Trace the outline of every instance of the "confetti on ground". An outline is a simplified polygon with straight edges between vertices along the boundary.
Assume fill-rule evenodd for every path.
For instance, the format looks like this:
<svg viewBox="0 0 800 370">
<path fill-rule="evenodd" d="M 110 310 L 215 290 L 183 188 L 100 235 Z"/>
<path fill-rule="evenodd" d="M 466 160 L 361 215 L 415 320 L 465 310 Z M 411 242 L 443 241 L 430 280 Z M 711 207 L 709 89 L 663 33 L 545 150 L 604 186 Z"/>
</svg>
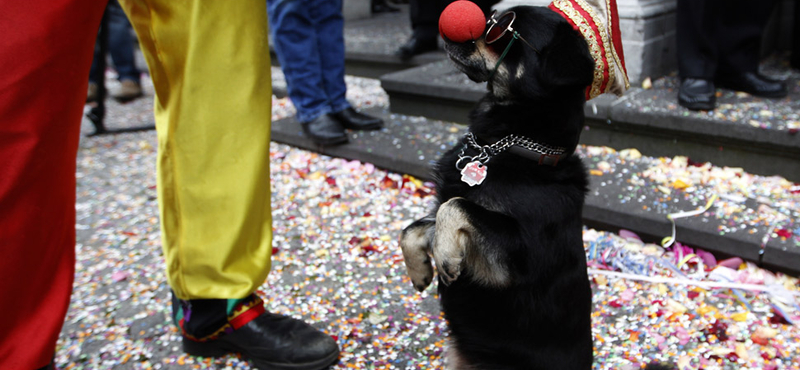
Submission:
<svg viewBox="0 0 800 370">
<path fill-rule="evenodd" d="M 380 170 L 371 164 L 334 158 L 274 143 L 270 153 L 275 238 L 272 273 L 260 289 L 269 310 L 305 319 L 337 339 L 342 350 L 341 360 L 333 369 L 440 369 L 447 328 L 440 315 L 434 287 L 417 294 L 405 274 L 397 241 L 401 228 L 425 214 L 431 205 L 432 185 L 404 175 Z M 596 369 L 634 369 L 651 360 L 669 360 L 684 369 L 800 369 L 800 328 L 787 322 L 799 320 L 798 279 L 768 272 L 735 260 L 716 261 L 702 251 L 678 244 L 666 251 L 627 232 L 614 233 L 585 229 L 583 234 L 592 274 Z M 60 369 L 248 369 L 248 363 L 234 354 L 214 360 L 183 355 L 179 335 L 169 319 L 169 292 L 163 269 L 155 185 L 155 132 L 83 138 L 78 156 L 77 213 L 77 269 L 72 303 L 58 345 L 57 364 Z M 681 159 L 644 158 L 640 177 L 654 184 L 636 191 L 665 193 L 657 187 L 693 195 L 692 187 L 702 182 L 719 192 L 765 201 L 796 219 L 797 195 L 779 179 L 746 178 L 742 181 L 726 177 L 724 170 L 683 167 Z M 109 104 L 109 126 L 152 122 L 152 86 L 146 82 L 148 98 L 124 105 Z M 598 159 L 592 169 L 603 174 L 613 170 L 620 158 L 636 154 L 591 147 L 581 149 Z M 352 94 L 380 106 L 386 103 L 375 80 L 348 78 Z M 274 99 L 274 119 L 292 114 L 291 104 L 285 99 Z M 687 285 L 687 281 L 738 283 L 736 290 Z M 724 214 L 726 205 L 719 205 L 714 214 Z M 706 195 L 698 194 L 698 205 Z M 752 222 L 769 222 L 755 217 Z"/>
<path fill-rule="evenodd" d="M 680 85 L 679 78 L 674 75 L 660 78 L 652 82 L 652 87 L 637 94 L 636 99 L 628 99 L 622 103 L 626 108 L 643 113 L 655 113 L 678 114 L 682 116 L 719 123 L 723 122 L 733 128 L 740 126 L 769 130 L 795 135 L 800 131 L 800 101 L 790 96 L 780 99 L 766 99 L 739 92 L 723 89 L 717 91 L 717 107 L 712 111 L 693 111 L 680 107 L 677 102 L 677 93 Z M 767 58 L 761 63 L 759 72 L 776 79 L 786 81 L 790 94 L 800 93 L 800 71 L 790 67 L 788 55 L 775 54 Z"/>
</svg>

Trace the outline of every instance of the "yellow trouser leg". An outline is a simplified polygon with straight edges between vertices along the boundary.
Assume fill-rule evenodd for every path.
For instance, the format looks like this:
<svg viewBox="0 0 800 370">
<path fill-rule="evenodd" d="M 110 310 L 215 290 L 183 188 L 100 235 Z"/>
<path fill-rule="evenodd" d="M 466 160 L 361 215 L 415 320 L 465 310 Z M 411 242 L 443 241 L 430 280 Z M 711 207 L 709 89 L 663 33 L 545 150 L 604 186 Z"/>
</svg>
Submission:
<svg viewBox="0 0 800 370">
<path fill-rule="evenodd" d="M 216 298 L 221 299 L 244 298 L 263 283 L 269 271 L 271 255 L 271 223 L 269 165 L 271 86 L 265 0 L 212 1 L 190 0 L 120 0 L 138 35 L 156 89 L 155 114 L 158 136 L 158 189 L 163 245 L 170 285 L 180 299 Z"/>
</svg>

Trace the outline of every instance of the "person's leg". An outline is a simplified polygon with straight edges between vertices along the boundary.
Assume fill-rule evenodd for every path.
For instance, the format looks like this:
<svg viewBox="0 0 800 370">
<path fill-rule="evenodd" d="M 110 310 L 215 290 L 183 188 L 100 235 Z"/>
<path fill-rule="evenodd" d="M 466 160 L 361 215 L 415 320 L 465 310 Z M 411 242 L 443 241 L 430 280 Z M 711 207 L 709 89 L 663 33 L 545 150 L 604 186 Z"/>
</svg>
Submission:
<svg viewBox="0 0 800 370">
<path fill-rule="evenodd" d="M 794 5 L 792 41 L 790 63 L 791 67 L 796 69 L 800 69 L 800 4 L 796 1 Z"/>
<path fill-rule="evenodd" d="M 80 125 L 92 52 L 105 1 L 67 0 L 33 0 L 24 2 L 12 1 L 0 2 L 0 14 L 14 14 L 0 22 L 0 87 L 0 116 L 4 117 L 0 129 L 0 247 L 3 256 L 0 260 L 0 312 L 0 369 L 35 369 L 47 365 L 53 358 L 57 339 L 68 307 L 74 274 L 75 252 L 75 186 L 76 157 L 80 132 Z"/>
<path fill-rule="evenodd" d="M 107 8 L 109 35 L 109 44 L 108 49 L 112 59 L 114 67 L 118 74 L 118 80 L 122 81 L 127 80 L 135 82 L 139 85 L 141 72 L 136 66 L 134 51 L 134 42 L 131 34 L 130 23 L 128 19 L 117 0 L 110 0 Z"/>
<path fill-rule="evenodd" d="M 289 366 L 293 369 L 318 369 L 328 365 L 338 357 L 338 347 L 331 338 L 301 321 L 265 312 L 263 302 L 253 293 L 264 281 L 269 271 L 271 258 L 271 223 L 269 167 L 271 84 L 265 1 L 208 2 L 203 0 L 175 2 L 171 0 L 122 0 L 122 5 L 138 33 L 156 92 L 155 112 L 158 135 L 158 187 L 163 246 L 169 283 L 175 295 L 176 318 L 182 330 L 184 350 L 191 355 L 216 356 L 238 351 L 261 367 Z"/>
<path fill-rule="evenodd" d="M 720 46 L 720 61 L 716 77 L 717 86 L 738 91 L 742 91 L 758 96 L 776 98 L 781 98 L 789 94 L 785 83 L 765 77 L 758 72 L 763 31 L 777 3 L 775 0 L 764 0 L 756 3 L 744 0 L 729 0 L 719 7 L 717 15 L 717 41 Z"/>
<path fill-rule="evenodd" d="M 716 11 L 716 21 L 717 29 L 716 38 L 720 51 L 720 64 L 718 74 L 739 74 L 745 72 L 757 72 L 760 58 L 761 40 L 765 26 L 777 3 L 773 0 L 766 0 L 755 2 L 744 0 L 726 0 Z"/>
<path fill-rule="evenodd" d="M 449 0 L 409 0 L 409 14 L 412 34 L 408 41 L 398 49 L 397 56 L 403 60 L 407 60 L 416 55 L 426 52 L 438 49 L 438 18 L 444 8 L 444 4 L 449 3 Z"/>
<path fill-rule="evenodd" d="M 89 76 L 89 83 L 97 84 L 103 81 L 103 73 L 105 72 L 100 70 L 98 60 L 103 57 L 101 53 L 99 42 L 99 35 L 96 39 L 95 45 L 93 53 L 93 57 L 90 69 Z"/>
<path fill-rule="evenodd" d="M 351 106 L 346 100 L 345 65 L 344 19 L 342 12 L 342 0 L 315 0 L 310 2 L 309 11 L 310 20 L 315 30 L 315 49 L 319 51 L 319 60 L 322 85 L 330 107 L 330 112 L 339 112 Z"/>
<path fill-rule="evenodd" d="M 93 57 L 89 74 L 89 85 L 87 91 L 87 95 L 86 102 L 88 103 L 97 101 L 99 94 L 99 87 L 101 83 L 104 83 L 104 75 L 105 71 L 100 68 L 102 60 L 100 59 L 105 57 L 102 52 L 100 34 L 98 32 L 93 53 Z M 108 16 L 107 12 L 108 4 L 104 13 L 104 17 Z"/>
<path fill-rule="evenodd" d="M 348 139 L 343 126 L 328 116 L 332 111 L 323 80 L 322 58 L 318 45 L 318 35 L 311 17 L 313 9 L 312 0 L 268 0 L 269 23 L 276 54 L 286 79 L 288 94 L 297 111 L 296 116 L 306 136 L 319 145 L 333 145 L 346 143 Z"/>
<path fill-rule="evenodd" d="M 93 58 L 89 74 L 89 85 L 87 90 L 87 94 L 86 101 L 88 103 L 97 101 L 98 97 L 99 84 L 103 81 L 103 75 L 104 71 L 101 71 L 98 60 L 101 58 L 101 54 L 99 42 L 99 37 L 97 37 L 93 53 Z"/>
<path fill-rule="evenodd" d="M 269 27 L 272 34 L 273 46 L 282 70 L 286 79 L 288 94 L 297 111 L 297 117 L 300 122 L 308 122 L 321 115 L 331 112 L 330 105 L 325 90 L 322 73 L 321 58 L 318 45 L 317 34 L 310 13 L 313 9 L 308 0 L 268 0 Z"/>
<path fill-rule="evenodd" d="M 707 80 L 713 80 L 717 68 L 718 54 L 718 43 L 714 24 L 716 20 L 715 13 L 720 5 L 712 0 L 678 0 L 677 6 L 676 29 L 678 67 L 680 78 L 693 78 Z"/>
<path fill-rule="evenodd" d="M 310 18 L 315 27 L 317 44 L 320 58 L 320 64 L 324 90 L 328 100 L 331 113 L 328 114 L 345 128 L 359 130 L 372 130 L 382 128 L 383 120 L 366 115 L 353 109 L 346 99 L 345 64 L 344 21 L 342 11 L 342 0 L 311 0 L 310 5 Z"/>
<path fill-rule="evenodd" d="M 712 0 L 678 0 L 677 9 L 676 30 L 678 69 L 681 82 L 678 94 L 678 101 L 680 105 L 692 110 L 713 110 L 716 102 L 714 80 L 714 76 L 717 70 L 718 52 L 718 46 L 715 35 L 715 12 L 720 5 Z"/>
<path fill-rule="evenodd" d="M 141 72 L 136 66 L 134 52 L 134 45 L 129 22 L 124 12 L 120 6 L 117 0 L 110 0 L 106 11 L 108 32 L 108 49 L 115 68 L 118 74 L 117 78 L 121 83 L 119 87 L 111 96 L 118 101 L 123 102 L 130 101 L 142 96 L 143 92 L 141 87 L 140 78 Z"/>
<path fill-rule="evenodd" d="M 168 0 L 124 0 L 122 4 L 138 32 L 156 92 L 155 112 L 158 135 L 158 191 L 163 243 L 170 285 L 180 299 L 221 298 L 245 298 L 263 283 L 269 271 L 271 252 L 271 222 L 269 180 L 269 153 L 271 102 L 271 84 L 264 14 L 248 14 L 259 10 L 253 1 L 214 3 L 195 1 L 175 3 Z"/>
</svg>

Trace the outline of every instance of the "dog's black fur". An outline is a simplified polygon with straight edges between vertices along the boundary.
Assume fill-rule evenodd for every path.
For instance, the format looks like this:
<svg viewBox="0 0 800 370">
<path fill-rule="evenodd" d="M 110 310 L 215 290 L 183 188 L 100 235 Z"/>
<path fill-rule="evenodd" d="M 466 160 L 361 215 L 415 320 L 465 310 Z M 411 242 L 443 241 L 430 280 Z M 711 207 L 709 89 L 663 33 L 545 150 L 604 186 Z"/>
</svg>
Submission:
<svg viewBox="0 0 800 370">
<path fill-rule="evenodd" d="M 592 365 L 591 294 L 582 239 L 581 212 L 588 183 L 586 169 L 574 153 L 584 121 L 585 90 L 592 83 L 594 65 L 585 40 L 563 18 L 547 8 L 524 6 L 510 9 L 518 15 L 513 26 L 536 50 L 517 39 L 491 80 L 491 71 L 511 38 L 510 34 L 488 46 L 482 38 L 473 42 L 457 43 L 446 40 L 446 51 L 459 70 L 476 82 L 488 81 L 488 92 L 470 114 L 470 131 L 480 138 L 501 138 L 515 133 L 544 144 L 567 148 L 570 155 L 555 166 L 541 165 L 530 159 L 506 151 L 491 158 L 486 179 L 481 185 L 471 187 L 460 180 L 461 175 L 455 164 L 464 145 L 459 144 L 442 156 L 435 168 L 437 195 L 436 207 L 430 215 L 414 222 L 403 231 L 401 243 L 408 272 L 416 288 L 422 292 L 432 281 L 433 271 L 429 255 L 433 256 L 438 273 L 441 304 L 450 329 L 450 345 L 446 359 L 449 369 L 560 369 L 590 369 Z"/>
</svg>

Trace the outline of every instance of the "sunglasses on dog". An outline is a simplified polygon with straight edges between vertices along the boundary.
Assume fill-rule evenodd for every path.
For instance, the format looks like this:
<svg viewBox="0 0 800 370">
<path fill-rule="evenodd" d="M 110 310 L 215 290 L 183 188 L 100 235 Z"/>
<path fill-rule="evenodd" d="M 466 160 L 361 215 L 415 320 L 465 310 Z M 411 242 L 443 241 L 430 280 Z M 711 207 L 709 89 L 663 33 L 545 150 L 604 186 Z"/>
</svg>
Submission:
<svg viewBox="0 0 800 370">
<path fill-rule="evenodd" d="M 540 52 L 534 47 L 517 32 L 511 27 L 516 18 L 516 13 L 512 11 L 504 12 L 498 19 L 496 16 L 498 11 L 494 10 L 487 21 L 487 28 L 484 39 L 487 45 L 492 44 L 503 38 L 506 34 L 510 33 L 513 37 L 502 53 L 489 77 L 490 81 L 496 72 L 502 61 L 509 51 L 515 40 L 519 39 L 538 54 Z"/>
<path fill-rule="evenodd" d="M 509 31 L 513 37 L 509 45 L 516 39 L 520 39 L 533 50 L 539 53 L 539 51 L 534 47 L 517 32 L 512 27 L 513 24 L 516 18 L 515 12 L 511 11 L 505 12 L 497 18 L 497 12 L 495 9 L 487 21 L 487 30 L 485 36 L 485 41 L 488 45 L 494 43 L 503 38 Z"/>
</svg>

